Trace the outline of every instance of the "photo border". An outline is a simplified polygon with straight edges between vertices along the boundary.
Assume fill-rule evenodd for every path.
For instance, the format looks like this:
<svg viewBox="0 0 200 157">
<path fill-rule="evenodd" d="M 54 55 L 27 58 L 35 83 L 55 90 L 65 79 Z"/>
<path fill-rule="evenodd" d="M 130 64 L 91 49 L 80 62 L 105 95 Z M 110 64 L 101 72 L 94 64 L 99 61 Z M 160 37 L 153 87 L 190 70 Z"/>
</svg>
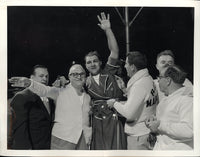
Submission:
<svg viewBox="0 0 200 157">
<path fill-rule="evenodd" d="M 58 0 L 5 0 L 0 2 L 0 65 L 0 88 L 0 125 L 1 123 L 0 132 L 0 155 L 17 156 L 75 156 L 184 156 L 193 155 L 195 156 L 200 155 L 200 116 L 200 106 L 198 105 L 200 101 L 200 72 L 198 63 L 200 59 L 200 2 L 188 0 L 169 1 L 159 0 L 154 1 L 148 0 L 147 1 L 141 0 L 142 1 L 130 0 L 117 1 L 111 0 L 78 0 L 74 1 Z M 7 74 L 7 6 L 70 6 L 109 6 L 113 6 L 118 7 L 122 6 L 135 7 L 184 7 L 194 7 L 194 65 L 193 70 L 194 68 L 194 105 L 193 109 L 194 113 L 194 150 L 190 151 L 157 151 L 147 150 L 143 151 L 139 150 L 107 150 L 102 151 L 92 150 L 88 151 L 56 150 L 7 150 L 7 79 L 8 81 Z"/>
</svg>

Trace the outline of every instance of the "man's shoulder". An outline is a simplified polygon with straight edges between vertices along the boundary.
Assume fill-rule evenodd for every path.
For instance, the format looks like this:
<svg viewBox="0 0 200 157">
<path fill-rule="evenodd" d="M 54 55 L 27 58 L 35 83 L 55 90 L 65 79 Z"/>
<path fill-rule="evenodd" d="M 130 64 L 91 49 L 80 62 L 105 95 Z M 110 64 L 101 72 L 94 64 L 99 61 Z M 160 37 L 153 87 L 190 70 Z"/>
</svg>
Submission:
<svg viewBox="0 0 200 157">
<path fill-rule="evenodd" d="M 31 104 L 32 102 L 36 102 L 40 97 L 30 91 L 26 89 L 24 90 L 23 90 L 17 93 L 16 94 L 12 99 L 10 103 L 10 105 L 14 107 L 15 108 L 19 108 L 23 109 L 25 104 L 26 107 L 28 105 L 26 104 Z"/>
<path fill-rule="evenodd" d="M 13 97 L 16 98 L 27 99 L 31 101 L 32 100 L 34 100 L 40 97 L 34 93 L 27 88 L 23 90 L 16 93 L 17 94 Z"/>
<path fill-rule="evenodd" d="M 64 98 L 68 97 L 72 97 L 70 96 L 74 95 L 75 91 L 74 87 L 70 84 L 66 85 L 63 89 L 62 87 L 59 91 L 59 97 L 66 97 Z"/>
<path fill-rule="evenodd" d="M 19 91 L 15 94 L 15 98 L 17 96 L 24 96 L 24 97 L 28 95 L 29 95 L 29 90 L 28 89 L 24 89 L 20 91 Z"/>
<path fill-rule="evenodd" d="M 154 83 L 153 79 L 152 79 L 149 77 L 143 77 L 141 78 L 134 83 L 134 85 L 132 85 L 132 90 L 135 89 L 133 90 L 140 91 L 144 91 L 145 93 L 149 93 L 152 89 L 156 89 L 156 87 Z"/>
<path fill-rule="evenodd" d="M 109 57 L 107 62 L 102 70 L 103 74 L 105 71 L 105 73 L 116 74 L 120 68 L 120 61 L 117 59 L 110 57 Z"/>
<path fill-rule="evenodd" d="M 61 93 L 65 92 L 69 92 L 73 89 L 72 88 L 71 84 L 67 84 L 64 88 L 60 88 L 59 92 Z"/>
<path fill-rule="evenodd" d="M 32 91 L 27 88 L 23 90 L 22 89 L 21 93 L 18 93 L 23 95 L 26 96 L 35 96 L 36 94 L 32 92 Z"/>
<path fill-rule="evenodd" d="M 137 82 L 136 80 L 136 83 L 141 84 L 145 85 L 143 86 L 147 85 L 151 85 L 155 83 L 155 82 L 150 75 L 147 77 L 141 77 L 140 80 L 139 78 Z"/>
<path fill-rule="evenodd" d="M 188 79 L 186 78 L 183 84 L 184 86 L 188 87 L 192 87 L 193 86 L 192 82 Z"/>
</svg>

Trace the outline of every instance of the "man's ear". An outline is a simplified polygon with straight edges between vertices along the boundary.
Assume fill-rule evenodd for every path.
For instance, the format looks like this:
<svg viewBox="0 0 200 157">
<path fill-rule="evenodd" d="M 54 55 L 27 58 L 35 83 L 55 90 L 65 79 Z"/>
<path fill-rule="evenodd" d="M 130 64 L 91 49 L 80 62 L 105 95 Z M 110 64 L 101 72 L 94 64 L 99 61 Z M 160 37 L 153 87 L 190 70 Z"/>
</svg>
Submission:
<svg viewBox="0 0 200 157">
<path fill-rule="evenodd" d="M 30 78 L 33 79 L 34 75 L 31 75 Z"/>
<path fill-rule="evenodd" d="M 137 69 L 135 65 L 133 64 L 129 66 L 131 67 L 130 68 L 132 72 L 136 71 Z"/>
<path fill-rule="evenodd" d="M 172 80 L 170 77 L 166 77 L 167 81 L 167 85 L 169 86 L 171 84 Z"/>
</svg>

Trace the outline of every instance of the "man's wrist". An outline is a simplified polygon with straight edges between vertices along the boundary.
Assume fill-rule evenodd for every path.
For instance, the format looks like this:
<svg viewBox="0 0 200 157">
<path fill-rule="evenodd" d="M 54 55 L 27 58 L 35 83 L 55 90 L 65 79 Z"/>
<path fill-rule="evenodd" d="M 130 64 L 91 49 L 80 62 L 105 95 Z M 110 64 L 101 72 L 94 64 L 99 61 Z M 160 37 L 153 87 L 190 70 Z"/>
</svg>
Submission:
<svg viewBox="0 0 200 157">
<path fill-rule="evenodd" d="M 26 78 L 24 81 L 24 87 L 26 88 L 30 86 L 32 82 L 31 79 Z"/>
<path fill-rule="evenodd" d="M 115 99 L 115 101 L 113 103 L 113 108 L 115 106 L 118 101 Z"/>
<path fill-rule="evenodd" d="M 107 34 L 107 32 L 111 32 L 111 27 L 109 27 L 104 30 Z"/>
</svg>

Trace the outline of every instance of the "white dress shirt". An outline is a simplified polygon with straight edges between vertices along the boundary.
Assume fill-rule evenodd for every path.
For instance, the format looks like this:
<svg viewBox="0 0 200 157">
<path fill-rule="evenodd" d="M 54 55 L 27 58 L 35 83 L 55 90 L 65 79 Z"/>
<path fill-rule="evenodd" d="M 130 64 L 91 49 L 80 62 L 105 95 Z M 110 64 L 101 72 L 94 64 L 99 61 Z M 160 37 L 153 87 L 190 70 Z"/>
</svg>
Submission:
<svg viewBox="0 0 200 157">
<path fill-rule="evenodd" d="M 64 88 L 59 88 L 46 86 L 41 84 L 34 81 L 33 80 L 29 89 L 40 96 L 44 96 L 49 97 L 55 100 L 56 100 L 55 121 L 55 123 L 53 127 L 52 134 L 53 135 L 61 139 L 77 144 L 83 130 L 87 143 L 89 137 L 90 137 L 91 132 L 91 128 L 89 128 L 89 118 L 90 100 L 90 96 L 84 92 L 81 96 L 78 95 L 74 88 L 71 84 L 68 85 Z"/>
</svg>

